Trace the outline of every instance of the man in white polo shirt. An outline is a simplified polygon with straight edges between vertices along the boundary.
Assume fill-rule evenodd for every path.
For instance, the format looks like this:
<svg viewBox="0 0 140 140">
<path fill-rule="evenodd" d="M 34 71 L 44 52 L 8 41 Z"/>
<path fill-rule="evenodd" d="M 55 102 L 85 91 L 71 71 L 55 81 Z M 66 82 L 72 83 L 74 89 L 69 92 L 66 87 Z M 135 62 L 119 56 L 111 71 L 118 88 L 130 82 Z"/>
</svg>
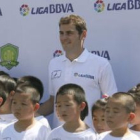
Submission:
<svg viewBox="0 0 140 140">
<path fill-rule="evenodd" d="M 87 102 L 88 102 L 89 109 L 89 113 L 85 120 L 87 124 L 91 127 L 93 127 L 92 125 L 92 121 L 91 108 L 93 104 L 97 99 L 101 98 L 102 94 L 106 93 L 110 95 L 116 92 L 117 90 L 116 84 L 114 78 L 114 77 L 110 63 L 106 59 L 93 54 L 89 52 L 88 51 L 83 45 L 87 34 L 87 30 L 85 21 L 79 16 L 75 15 L 68 15 L 70 16 L 62 17 L 60 20 L 59 24 L 60 32 L 59 30 L 60 35 L 60 39 L 64 52 L 65 50 L 65 55 L 60 56 L 55 58 L 50 61 L 49 68 L 49 87 L 50 99 L 45 102 L 41 107 L 39 111 L 40 114 L 47 115 L 53 112 L 53 108 L 55 103 L 55 97 L 58 90 L 62 85 L 69 83 L 74 83 L 80 85 L 85 90 Z M 55 109 L 54 108 L 53 128 L 59 126 L 60 124 L 56 115 Z"/>
</svg>

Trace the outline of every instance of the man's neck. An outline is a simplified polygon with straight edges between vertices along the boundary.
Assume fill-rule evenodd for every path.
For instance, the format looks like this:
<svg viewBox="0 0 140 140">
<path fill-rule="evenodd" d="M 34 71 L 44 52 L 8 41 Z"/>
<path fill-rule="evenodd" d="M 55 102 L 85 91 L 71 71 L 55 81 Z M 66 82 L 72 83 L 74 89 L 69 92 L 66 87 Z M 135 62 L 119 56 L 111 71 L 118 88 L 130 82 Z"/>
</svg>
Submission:
<svg viewBox="0 0 140 140">
<path fill-rule="evenodd" d="M 80 50 L 76 51 L 66 52 L 66 57 L 71 61 L 75 60 L 77 58 L 81 55 L 84 50 L 84 48 L 83 48 Z"/>
</svg>

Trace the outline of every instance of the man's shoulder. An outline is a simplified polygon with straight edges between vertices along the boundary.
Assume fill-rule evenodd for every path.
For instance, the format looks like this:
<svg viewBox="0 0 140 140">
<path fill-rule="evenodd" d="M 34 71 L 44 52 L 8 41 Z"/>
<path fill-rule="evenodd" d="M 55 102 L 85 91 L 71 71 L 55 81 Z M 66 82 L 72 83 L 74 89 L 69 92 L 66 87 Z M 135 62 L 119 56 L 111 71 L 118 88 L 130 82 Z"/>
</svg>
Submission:
<svg viewBox="0 0 140 140">
<path fill-rule="evenodd" d="M 105 66 L 109 64 L 110 64 L 108 60 L 105 58 L 97 55 L 89 52 L 89 54 L 87 60 L 89 62 L 99 66 Z"/>
<path fill-rule="evenodd" d="M 89 58 L 94 59 L 101 61 L 106 61 L 104 62 L 109 61 L 107 59 L 103 57 L 93 53 L 89 52 Z"/>
</svg>

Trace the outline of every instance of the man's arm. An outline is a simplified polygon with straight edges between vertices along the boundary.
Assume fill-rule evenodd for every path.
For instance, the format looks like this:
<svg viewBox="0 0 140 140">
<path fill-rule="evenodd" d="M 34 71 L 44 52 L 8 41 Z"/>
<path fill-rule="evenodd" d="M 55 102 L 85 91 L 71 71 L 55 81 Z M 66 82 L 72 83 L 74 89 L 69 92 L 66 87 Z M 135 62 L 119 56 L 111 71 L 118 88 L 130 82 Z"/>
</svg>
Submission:
<svg viewBox="0 0 140 140">
<path fill-rule="evenodd" d="M 54 107 L 54 96 L 51 95 L 49 99 L 47 100 L 42 104 L 41 105 L 38 111 L 39 114 L 46 116 L 47 115 L 51 115 L 49 114 L 53 113 Z"/>
<path fill-rule="evenodd" d="M 117 88 L 113 72 L 112 68 L 109 62 L 103 67 L 103 68 L 100 74 L 101 74 L 100 77 L 100 78 L 99 82 L 101 90 L 103 94 L 108 94 L 110 96 L 116 92 L 117 92 Z"/>
</svg>

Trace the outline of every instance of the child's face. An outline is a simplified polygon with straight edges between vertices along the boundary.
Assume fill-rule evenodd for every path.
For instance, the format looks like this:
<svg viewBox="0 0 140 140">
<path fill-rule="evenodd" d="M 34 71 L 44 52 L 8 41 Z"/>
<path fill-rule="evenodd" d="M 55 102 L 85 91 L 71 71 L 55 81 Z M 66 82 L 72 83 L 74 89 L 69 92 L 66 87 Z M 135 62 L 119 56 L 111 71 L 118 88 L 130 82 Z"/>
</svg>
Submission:
<svg viewBox="0 0 140 140">
<path fill-rule="evenodd" d="M 101 109 L 96 109 L 95 111 L 94 109 L 93 116 L 93 125 L 97 133 L 100 133 L 110 130 L 110 129 L 107 124 L 105 120 L 105 111 Z"/>
<path fill-rule="evenodd" d="M 140 105 L 138 104 L 137 103 L 135 113 L 135 118 L 130 122 L 134 125 L 139 125 L 140 123 Z"/>
<path fill-rule="evenodd" d="M 109 100 L 106 107 L 105 116 L 107 124 L 111 130 L 114 130 L 122 128 L 126 128 L 128 125 L 129 121 L 130 113 L 127 113 L 125 108 L 124 108 L 122 104 L 124 104 L 121 101 L 117 100 L 111 98 L 110 100 L 109 98 Z"/>
<path fill-rule="evenodd" d="M 65 95 L 58 95 L 57 98 L 56 105 L 57 111 L 59 115 L 59 116 L 61 119 L 62 120 L 66 122 L 76 122 L 77 120 L 78 118 L 79 120 L 81 110 L 80 109 L 80 105 L 77 104 L 75 100 L 74 102 L 73 95 L 67 94 Z"/>
<path fill-rule="evenodd" d="M 25 120 L 32 119 L 34 116 L 35 110 L 35 106 L 32 102 L 30 98 L 30 95 L 29 95 L 25 93 L 19 93 L 21 94 L 15 93 L 14 97 L 13 95 L 12 106 L 12 112 L 17 119 L 20 120 Z"/>
</svg>

